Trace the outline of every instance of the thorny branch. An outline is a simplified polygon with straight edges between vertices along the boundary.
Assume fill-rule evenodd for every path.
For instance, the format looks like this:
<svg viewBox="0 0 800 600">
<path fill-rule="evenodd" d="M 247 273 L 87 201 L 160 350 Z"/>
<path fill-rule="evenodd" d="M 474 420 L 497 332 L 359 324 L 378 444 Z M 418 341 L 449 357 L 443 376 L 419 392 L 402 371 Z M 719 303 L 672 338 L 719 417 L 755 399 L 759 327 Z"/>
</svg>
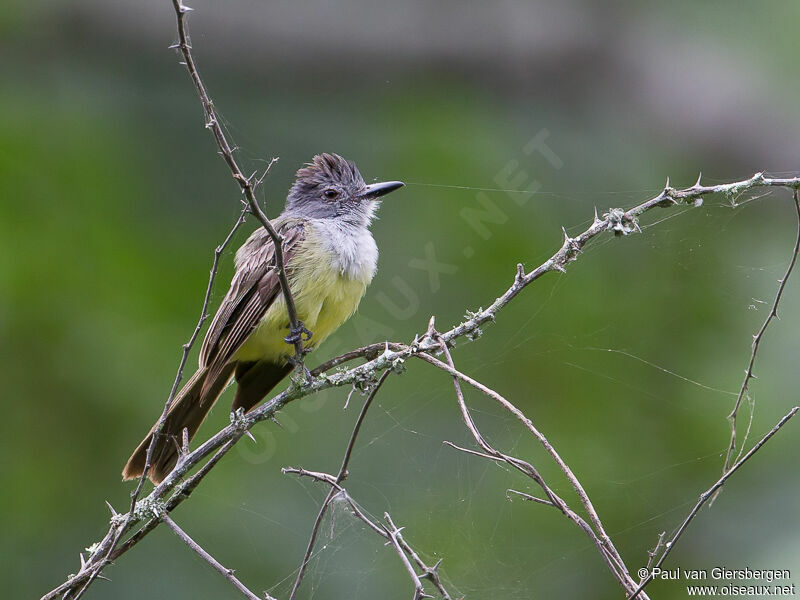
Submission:
<svg viewBox="0 0 800 600">
<path fill-rule="evenodd" d="M 644 571 L 649 574 L 654 560 L 655 560 L 664 544 L 664 538 L 666 535 L 666 531 L 662 531 L 658 536 L 657 541 L 655 545 L 652 550 L 648 551 L 648 560 L 646 566 L 644 567 Z M 641 585 L 646 577 L 640 577 L 640 584 Z"/>
<path fill-rule="evenodd" d="M 747 180 L 710 186 L 701 185 L 700 179 L 691 187 L 676 189 L 667 184 L 659 195 L 628 210 L 611 209 L 600 217 L 596 214 L 591 226 L 573 239 L 566 234 L 559 249 L 545 262 L 528 272 L 519 263 L 512 285 L 487 308 L 468 313 L 465 321 L 438 335 L 424 335 L 410 344 L 392 343 L 375 344 L 354 350 L 332 359 L 312 372 L 313 378 L 304 385 L 294 383 L 249 414 L 231 414 L 231 423 L 194 450 L 184 454 L 172 472 L 145 498 L 139 499 L 143 484 L 141 479 L 132 496 L 131 509 L 124 515 L 112 510 L 109 528 L 103 539 L 93 545 L 88 559 L 81 557 L 80 571 L 43 596 L 42 600 L 53 600 L 60 597 L 77 600 L 108 565 L 129 550 L 166 519 L 173 523 L 168 515 L 187 498 L 217 463 L 256 423 L 269 419 L 290 402 L 328 388 L 377 381 L 384 374 L 399 368 L 407 358 L 417 356 L 450 373 L 457 384 L 460 379 L 480 389 L 484 387 L 431 355 L 465 336 L 471 339 L 527 286 L 549 272 L 564 272 L 592 239 L 608 231 L 623 235 L 639 232 L 638 218 L 655 207 L 668 207 L 683 203 L 697 205 L 706 194 L 725 194 L 732 198 L 756 188 L 784 188 L 793 190 L 799 213 L 800 178 L 771 178 L 757 173 Z M 188 354 L 204 323 L 220 255 L 242 222 L 245 212 L 255 215 L 275 243 L 277 268 L 293 332 L 300 326 L 285 274 L 281 239 L 259 206 L 255 194 L 260 179 L 243 175 L 219 123 L 214 107 L 195 65 L 185 23 L 189 9 L 178 0 L 172 0 L 176 12 L 180 51 L 203 106 L 207 127 L 212 131 L 222 156 L 245 197 L 243 213 L 223 244 L 216 250 L 200 319 L 191 338 L 186 345 L 167 405 L 176 392 Z M 507 463 L 531 477 L 545 492 L 547 500 L 529 496 L 531 500 L 554 505 L 592 537 L 611 570 L 627 589 L 630 585 L 630 577 L 578 481 L 555 451 L 520 412 L 518 417 L 545 447 L 569 479 L 589 517 L 591 525 L 576 514 L 546 485 L 532 465 L 520 459 L 503 454 L 478 442 L 485 452 L 477 454 Z M 798 411 L 795 407 L 775 428 L 729 469 L 701 498 L 658 560 L 659 565 L 705 502 L 748 459 Z M 385 525 L 373 522 L 348 495 L 335 476 L 299 470 L 286 470 L 327 482 L 348 503 L 355 515 L 388 541 L 392 536 Z M 440 583 L 434 567 L 427 567 L 405 542 L 394 526 L 394 539 L 402 550 L 435 585 L 444 599 L 450 598 Z M 790 269 L 781 281 L 770 315 L 755 341 L 759 342 L 778 306 Z M 736 409 L 746 394 L 758 346 L 755 342 L 750 365 Z M 363 364 L 328 374 L 331 369 L 359 358 L 367 359 Z M 296 359 L 302 361 L 302 339 L 294 342 Z M 649 580 L 642 583 L 632 596 L 639 594 Z M 193 473 L 189 473 L 208 457 L 207 462 Z M 797 245 L 791 262 L 793 266 L 797 256 Z M 147 463 L 151 461 L 152 445 L 148 452 Z M 163 414 L 156 427 L 163 424 Z"/>
<path fill-rule="evenodd" d="M 213 568 L 219 572 L 239 591 L 249 600 L 263 600 L 249 589 L 234 575 L 234 571 L 223 566 L 184 531 L 179 527 L 169 515 L 165 514 L 160 518 L 176 535 Z M 275 600 L 267 595 L 266 600 Z"/>
<path fill-rule="evenodd" d="M 414 585 L 414 591 L 413 600 L 421 600 L 424 598 L 431 598 L 432 596 L 426 594 L 421 581 L 409 559 L 400 544 L 401 534 L 401 529 L 396 526 L 388 513 L 384 513 L 384 517 L 389 526 L 386 530 L 391 544 L 395 549 L 397 553 L 400 557 Z"/>
<path fill-rule="evenodd" d="M 729 469 L 709 488 L 701 494 L 698 501 L 690 511 L 686 518 L 672 537 L 664 546 L 663 552 L 652 569 L 660 567 L 686 529 L 702 507 L 725 483 L 730 476 L 735 472 L 750 458 L 798 412 L 800 407 L 795 406 L 787 414 L 742 457 Z M 642 591 L 653 579 L 651 569 L 650 574 L 636 589 L 633 594 L 629 596 L 629 600 L 644 596 Z M 657 552 L 658 546 L 653 550 L 653 555 Z M 652 563 L 648 560 L 648 567 Z"/>
<path fill-rule="evenodd" d="M 310 471 L 302 468 L 287 467 L 282 469 L 283 474 L 293 474 L 303 477 L 308 477 L 316 481 L 326 483 L 336 492 L 334 497 L 344 500 L 350 508 L 354 516 L 363 522 L 373 531 L 385 539 L 393 546 L 411 575 L 415 590 L 414 600 L 432 596 L 426 595 L 420 579 L 426 578 L 430 580 L 444 600 L 452 600 L 450 596 L 444 587 L 439 576 L 438 571 L 441 561 L 432 566 L 428 566 L 405 540 L 401 534 L 402 528 L 398 529 L 393 523 L 388 513 L 383 514 L 390 528 L 383 524 L 372 519 L 364 512 L 341 484 L 336 482 L 336 477 L 326 473 Z M 422 571 L 422 575 L 418 575 L 410 563 L 409 559 Z"/>
<path fill-rule="evenodd" d="M 434 331 L 433 336 L 440 338 L 440 347 L 447 360 L 447 364 L 427 355 L 417 355 L 422 359 L 444 370 L 452 375 L 455 390 L 462 417 L 468 429 L 480 447 L 484 450 L 486 458 L 504 462 L 526 474 L 541 487 L 548 499 L 540 499 L 529 495 L 517 493 L 539 503 L 555 507 L 583 530 L 597 547 L 613 575 L 629 594 L 636 589 L 636 584 L 630 576 L 623 560 L 604 530 L 598 515 L 581 484 L 544 435 L 535 428 L 530 420 L 515 406 L 496 392 L 455 369 L 454 363 L 446 343 Z M 539 472 L 529 463 L 523 460 L 500 452 L 490 445 L 481 434 L 470 413 L 461 389 L 460 380 L 468 383 L 500 404 L 505 409 L 521 420 L 554 459 L 575 490 L 594 527 L 592 527 L 546 484 Z M 453 444 L 449 444 L 453 447 L 460 449 Z M 432 322 L 429 331 L 433 329 Z"/>
<path fill-rule="evenodd" d="M 323 503 L 315 520 L 312 531 L 303 560 L 297 574 L 289 599 L 293 600 L 297 593 L 312 555 L 317 536 L 324 517 L 330 505 L 338 495 L 347 494 L 341 484 L 348 475 L 349 462 L 359 433 L 367 412 L 383 383 L 392 371 L 387 369 L 381 376 L 367 397 L 357 419 L 346 448 L 340 469 L 336 477 L 309 472 L 302 469 L 287 468 L 282 471 L 288 473 L 311 476 L 318 480 L 328 483 L 331 488 Z M 403 549 L 398 551 L 406 567 L 411 569 L 412 579 L 415 585 L 415 594 L 419 592 L 424 593 L 420 579 L 408 562 L 408 558 L 403 552 L 409 555 L 414 562 L 424 571 L 422 577 L 429 578 L 445 600 L 451 600 L 439 578 L 438 573 L 439 562 L 433 567 L 428 567 L 410 547 L 405 543 L 399 530 L 392 524 L 389 515 L 385 512 L 385 517 L 395 531 L 394 535 L 384 528 L 383 534 L 377 525 L 370 520 L 369 526 L 383 537 L 388 533 L 395 547 Z M 363 521 L 366 517 L 361 515 L 360 510 L 358 516 Z M 347 495 L 348 502 L 353 504 Z"/>
<path fill-rule="evenodd" d="M 795 242 L 789 265 L 779 283 L 778 287 L 769 312 L 763 323 L 753 339 L 749 361 L 742 384 L 733 408 L 727 418 L 730 422 L 731 434 L 723 468 L 723 473 L 727 472 L 733 461 L 733 455 L 736 450 L 737 442 L 737 431 L 736 427 L 738 412 L 745 396 L 749 396 L 749 385 L 754 376 L 754 367 L 759 347 L 764 335 L 772 320 L 778 317 L 777 309 L 789 278 L 795 266 L 800 250 L 800 189 L 796 188 L 793 191 L 793 198 L 797 219 L 797 230 Z M 742 456 L 748 436 L 745 435 L 736 459 L 737 460 Z"/>
<path fill-rule="evenodd" d="M 348 467 L 354 446 L 367 412 L 381 387 L 392 371 L 385 371 L 369 394 L 359 414 L 345 451 L 341 466 L 335 480 L 336 484 L 341 484 L 348 475 Z M 303 578 L 308 564 L 310 560 L 320 527 L 329 506 L 337 494 L 337 489 L 332 486 L 321 507 L 315 520 L 307 547 L 288 600 L 294 600 Z"/>
<path fill-rule="evenodd" d="M 302 336 L 295 334 L 300 328 L 296 309 L 289 286 L 285 270 L 282 239 L 262 210 L 255 195 L 256 188 L 265 175 L 260 179 L 255 179 L 255 173 L 249 177 L 245 177 L 234 156 L 233 151 L 221 127 L 214 105 L 200 76 L 194 61 L 186 25 L 187 13 L 194 10 L 183 4 L 181 0 L 172 0 L 176 15 L 179 40 L 173 47 L 179 49 L 184 59 L 184 63 L 200 98 L 206 118 L 206 127 L 212 131 L 221 155 L 231 171 L 233 178 L 239 185 L 246 199 L 247 211 L 255 216 L 269 235 L 274 245 L 276 261 L 276 270 L 281 286 L 288 313 L 291 329 L 294 336 L 295 360 L 301 365 L 303 356 Z"/>
</svg>

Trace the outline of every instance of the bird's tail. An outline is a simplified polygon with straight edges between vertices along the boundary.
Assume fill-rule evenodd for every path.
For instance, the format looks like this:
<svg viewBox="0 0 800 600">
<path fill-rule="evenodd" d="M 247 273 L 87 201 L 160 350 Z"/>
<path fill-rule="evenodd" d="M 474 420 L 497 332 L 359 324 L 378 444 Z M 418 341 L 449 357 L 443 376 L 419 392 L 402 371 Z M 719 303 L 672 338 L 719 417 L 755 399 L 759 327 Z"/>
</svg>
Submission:
<svg viewBox="0 0 800 600">
<path fill-rule="evenodd" d="M 187 429 L 189 440 L 193 437 L 218 397 L 222 393 L 232 374 L 234 366 L 224 368 L 214 381 L 207 384 L 208 369 L 204 367 L 197 371 L 174 398 L 170 405 L 161 431 L 157 437 L 147 475 L 154 484 L 159 484 L 173 468 L 177 461 L 182 442 L 183 430 Z M 147 453 L 156 425 L 151 430 L 134 451 L 124 468 L 122 474 L 124 480 L 134 479 L 141 476 L 145 466 Z"/>
</svg>

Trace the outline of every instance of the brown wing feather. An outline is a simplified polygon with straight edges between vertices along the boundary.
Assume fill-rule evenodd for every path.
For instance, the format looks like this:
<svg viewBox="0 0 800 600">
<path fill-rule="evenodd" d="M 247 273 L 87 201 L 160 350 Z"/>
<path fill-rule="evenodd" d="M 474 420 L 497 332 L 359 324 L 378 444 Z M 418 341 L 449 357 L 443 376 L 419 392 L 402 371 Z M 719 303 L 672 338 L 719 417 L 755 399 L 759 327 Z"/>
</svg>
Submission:
<svg viewBox="0 0 800 600">
<path fill-rule="evenodd" d="M 201 350 L 200 365 L 209 369 L 208 381 L 214 381 L 260 321 L 276 297 L 282 290 L 275 270 L 274 247 L 265 230 L 259 229 L 251 236 L 237 255 L 237 271 L 230 288 L 217 312 L 207 333 Z M 287 266 L 304 236 L 303 224 L 295 221 L 279 223 L 277 229 L 284 239 L 283 246 L 284 260 Z"/>
<path fill-rule="evenodd" d="M 217 311 L 209 327 L 202 345 L 200 355 L 200 366 L 208 366 L 217 350 L 217 345 L 224 332 L 235 322 L 234 313 L 249 296 L 254 284 L 262 278 L 269 270 L 270 265 L 274 259 L 274 247 L 270 238 L 265 236 L 266 232 L 260 229 L 253 233 L 241 248 L 246 252 L 237 253 L 236 271 L 231 282 L 230 288 Z"/>
</svg>

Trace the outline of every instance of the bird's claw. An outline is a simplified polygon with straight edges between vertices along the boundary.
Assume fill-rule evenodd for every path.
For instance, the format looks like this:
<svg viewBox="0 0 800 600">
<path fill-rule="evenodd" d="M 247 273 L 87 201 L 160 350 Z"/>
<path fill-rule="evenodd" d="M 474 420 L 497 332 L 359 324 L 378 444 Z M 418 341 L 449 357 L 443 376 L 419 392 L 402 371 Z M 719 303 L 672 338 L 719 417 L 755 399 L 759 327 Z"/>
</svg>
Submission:
<svg viewBox="0 0 800 600">
<path fill-rule="evenodd" d="M 295 345 L 297 342 L 308 341 L 312 338 L 313 334 L 310 330 L 308 330 L 302 321 L 298 321 L 297 328 L 290 328 L 290 334 L 283 339 L 288 344 Z"/>
</svg>

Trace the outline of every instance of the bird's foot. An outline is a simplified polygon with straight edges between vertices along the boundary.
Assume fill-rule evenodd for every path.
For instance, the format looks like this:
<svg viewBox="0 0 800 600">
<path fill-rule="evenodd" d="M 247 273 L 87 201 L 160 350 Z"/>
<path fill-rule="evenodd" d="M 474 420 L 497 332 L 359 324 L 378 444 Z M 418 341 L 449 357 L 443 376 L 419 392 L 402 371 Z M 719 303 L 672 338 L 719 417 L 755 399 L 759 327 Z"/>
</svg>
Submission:
<svg viewBox="0 0 800 600">
<path fill-rule="evenodd" d="M 290 334 L 283 339 L 288 344 L 294 345 L 298 342 L 307 341 L 311 339 L 313 335 L 311 331 L 307 329 L 305 325 L 302 321 L 298 321 L 296 328 L 290 328 Z"/>
</svg>

